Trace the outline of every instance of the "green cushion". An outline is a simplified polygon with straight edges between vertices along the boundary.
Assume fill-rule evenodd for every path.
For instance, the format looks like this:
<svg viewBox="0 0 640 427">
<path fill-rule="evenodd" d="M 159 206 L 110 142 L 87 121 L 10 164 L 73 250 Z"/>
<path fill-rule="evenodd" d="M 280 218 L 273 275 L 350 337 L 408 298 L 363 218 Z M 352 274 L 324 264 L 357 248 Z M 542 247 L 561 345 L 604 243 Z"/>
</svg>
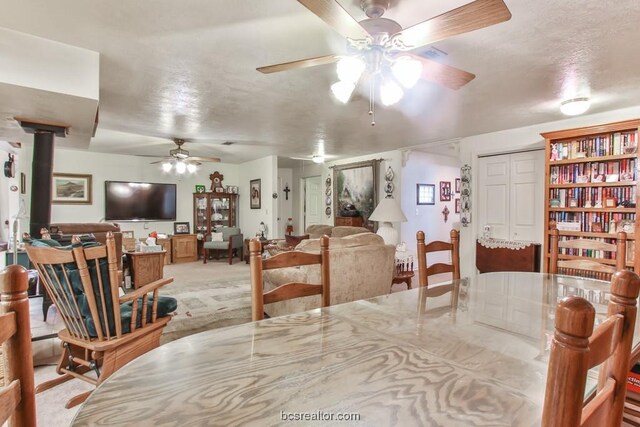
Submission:
<svg viewBox="0 0 640 427">
<path fill-rule="evenodd" d="M 55 240 L 51 239 L 25 239 L 24 241 L 31 244 L 32 246 L 37 247 L 61 247 L 61 244 Z"/>
<path fill-rule="evenodd" d="M 157 317 L 160 318 L 169 315 L 177 309 L 177 301 L 175 298 L 163 296 L 158 296 Z M 123 333 L 128 333 L 131 331 L 130 326 L 133 310 L 132 312 L 133 302 L 129 301 L 120 305 L 121 315 L 121 324 Z M 97 336 L 95 325 L 90 316 L 84 320 L 91 338 Z M 143 306 L 142 302 L 142 298 L 138 298 L 138 304 L 136 322 L 136 328 L 142 327 L 142 310 Z M 147 303 L 147 322 L 151 322 L 152 318 L 152 310 L 153 298 L 149 297 Z"/>
<path fill-rule="evenodd" d="M 91 337 L 97 337 L 96 329 L 91 314 L 87 295 L 85 293 L 76 263 L 72 262 L 61 265 L 45 265 L 44 269 L 49 276 L 58 280 L 49 280 L 55 291 L 60 297 L 55 299 L 58 304 L 66 305 L 66 311 L 70 313 L 76 313 L 78 319 L 82 321 Z M 107 258 L 99 258 L 97 270 L 95 261 L 88 262 L 88 268 L 103 335 L 107 335 L 107 328 L 111 336 L 116 335 L 112 296 Z M 176 299 L 168 297 L 159 297 L 158 304 L 157 316 L 162 317 L 174 311 L 177 306 Z M 122 333 L 130 333 L 130 326 L 132 302 L 121 304 L 121 317 Z M 81 245 L 85 248 L 103 245 L 97 242 L 86 242 L 64 246 L 57 245 L 56 249 L 61 250 L 70 250 L 74 247 Z M 67 327 L 73 332 L 79 335 L 85 335 L 75 321 L 67 322 Z M 142 299 L 139 300 L 137 327 L 141 327 Z M 44 246 L 56 246 L 40 239 L 34 239 L 32 243 L 38 240 L 37 245 Z M 147 322 L 151 320 L 151 308 L 152 298 L 149 298 Z M 71 289 L 60 284 L 66 282 L 65 274 L 69 279 Z M 101 289 L 98 274 L 103 284 Z M 103 310 L 103 297 L 105 309 Z"/>
</svg>

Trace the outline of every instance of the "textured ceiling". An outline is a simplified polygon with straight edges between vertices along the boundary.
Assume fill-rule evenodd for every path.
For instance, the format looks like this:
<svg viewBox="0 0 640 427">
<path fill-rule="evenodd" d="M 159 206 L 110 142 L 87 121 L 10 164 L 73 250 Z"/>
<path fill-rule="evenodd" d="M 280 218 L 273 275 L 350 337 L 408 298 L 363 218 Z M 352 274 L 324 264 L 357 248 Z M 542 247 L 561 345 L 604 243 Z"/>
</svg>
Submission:
<svg viewBox="0 0 640 427">
<path fill-rule="evenodd" d="M 448 54 L 440 60 L 476 74 L 476 79 L 457 92 L 423 81 L 395 107 L 377 109 L 376 127 L 369 126 L 368 101 L 364 94 L 345 106 L 334 101 L 328 88 L 336 79 L 333 65 L 262 75 L 255 67 L 344 51 L 345 41 L 295 0 L 171 0 L 112 2 L 97 0 L 0 0 L 0 26 L 100 52 L 100 130 L 89 146 L 92 151 L 164 155 L 173 145 L 167 138 L 180 137 L 194 141 L 184 146 L 197 156 L 220 156 L 224 162 L 240 162 L 271 154 L 296 157 L 311 156 L 321 138 L 328 154 L 347 157 L 561 119 L 558 106 L 561 99 L 586 95 L 593 99 L 592 113 L 640 104 L 640 25 L 640 2 L 636 0 L 602 1 L 566 0 L 505 0 L 514 17 L 509 21 L 434 44 Z M 465 3 L 465 1 L 429 2 L 422 0 L 397 0 L 385 16 L 406 27 Z M 357 19 L 365 18 L 356 0 L 339 1 Z M 220 145 L 224 140 L 238 143 L 229 147 Z"/>
</svg>

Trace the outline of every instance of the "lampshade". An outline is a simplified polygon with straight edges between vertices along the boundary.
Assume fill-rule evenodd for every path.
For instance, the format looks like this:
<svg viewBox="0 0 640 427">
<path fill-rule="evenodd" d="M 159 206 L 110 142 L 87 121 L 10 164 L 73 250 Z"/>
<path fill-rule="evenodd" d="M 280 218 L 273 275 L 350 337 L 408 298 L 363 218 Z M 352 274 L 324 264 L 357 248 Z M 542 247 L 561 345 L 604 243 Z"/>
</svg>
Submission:
<svg viewBox="0 0 640 427">
<path fill-rule="evenodd" d="M 369 218 L 371 221 L 388 222 L 405 222 L 408 220 L 393 197 L 388 197 L 381 200 Z"/>
<path fill-rule="evenodd" d="M 377 234 L 383 238 L 385 244 L 391 244 L 396 245 L 399 240 L 399 232 L 392 227 L 392 222 L 404 222 L 408 220 L 393 197 L 389 196 L 382 200 L 381 200 L 369 218 L 372 221 L 376 221 L 380 222 Z"/>
</svg>

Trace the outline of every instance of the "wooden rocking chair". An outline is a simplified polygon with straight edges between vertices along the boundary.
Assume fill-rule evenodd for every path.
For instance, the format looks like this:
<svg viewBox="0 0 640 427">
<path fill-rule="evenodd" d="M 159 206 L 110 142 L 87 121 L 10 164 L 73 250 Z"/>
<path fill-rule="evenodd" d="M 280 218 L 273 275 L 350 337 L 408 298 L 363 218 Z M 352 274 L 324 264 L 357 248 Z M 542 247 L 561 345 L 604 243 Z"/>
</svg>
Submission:
<svg viewBox="0 0 640 427">
<path fill-rule="evenodd" d="M 163 330 L 178 305 L 174 298 L 158 296 L 158 289 L 172 282 L 173 278 L 164 278 L 148 284 L 120 298 L 116 249 L 113 235 L 109 231 L 105 245 L 94 243 L 81 243 L 78 237 L 74 236 L 71 247 L 61 247 L 44 232 L 42 240 L 33 240 L 25 247 L 29 257 L 46 288 L 67 327 L 58 333 L 63 349 L 57 370 L 61 377 L 40 384 L 36 389 L 36 394 L 74 378 L 78 378 L 97 386 L 122 366 L 139 356 L 157 347 Z M 71 398 L 65 406 L 69 408 L 81 403 L 90 395 L 90 391 Z M 95 375 L 87 375 L 92 371 Z"/>
</svg>

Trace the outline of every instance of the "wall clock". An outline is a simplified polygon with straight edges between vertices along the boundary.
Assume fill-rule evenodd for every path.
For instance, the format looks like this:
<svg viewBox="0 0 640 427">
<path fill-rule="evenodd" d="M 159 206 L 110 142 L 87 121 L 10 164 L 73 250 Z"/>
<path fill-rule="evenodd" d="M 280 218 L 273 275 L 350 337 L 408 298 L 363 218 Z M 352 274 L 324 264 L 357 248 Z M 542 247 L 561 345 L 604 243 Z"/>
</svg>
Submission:
<svg viewBox="0 0 640 427">
<path fill-rule="evenodd" d="M 14 156 L 11 154 L 8 155 L 8 159 L 9 160 L 4 163 L 4 173 L 5 177 L 12 178 L 15 176 L 15 167 Z"/>
</svg>

